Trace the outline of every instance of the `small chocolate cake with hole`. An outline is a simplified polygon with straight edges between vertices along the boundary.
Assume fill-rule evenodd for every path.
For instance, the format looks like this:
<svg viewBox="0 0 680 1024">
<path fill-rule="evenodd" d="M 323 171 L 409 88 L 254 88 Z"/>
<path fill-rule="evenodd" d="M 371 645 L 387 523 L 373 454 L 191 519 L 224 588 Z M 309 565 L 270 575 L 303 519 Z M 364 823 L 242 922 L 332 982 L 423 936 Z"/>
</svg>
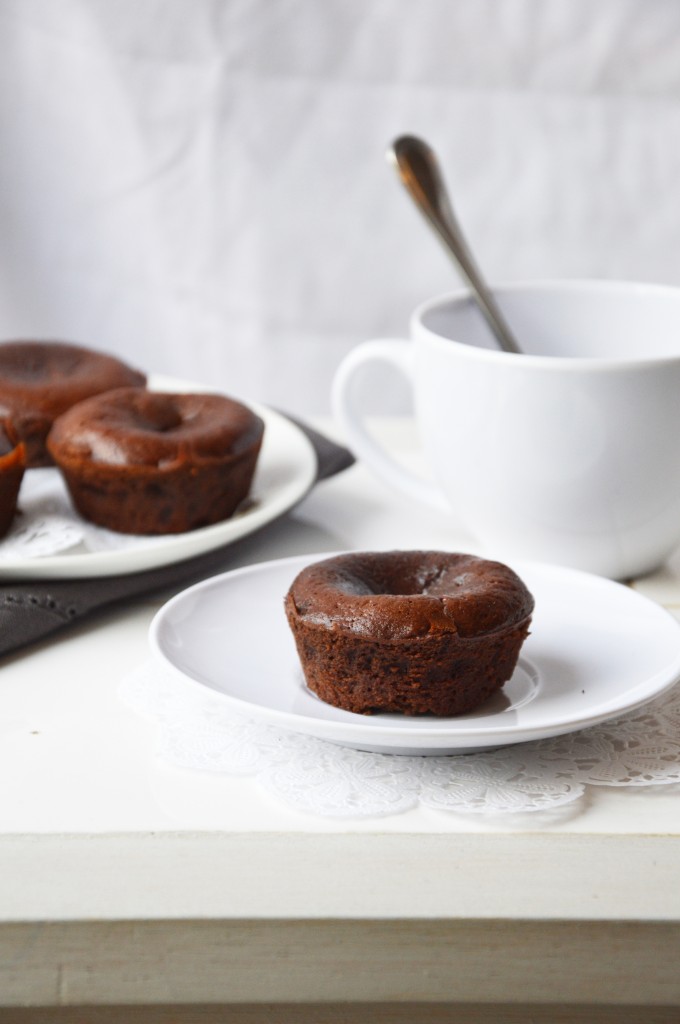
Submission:
<svg viewBox="0 0 680 1024">
<path fill-rule="evenodd" d="M 27 467 L 51 466 L 51 459 L 45 447 L 45 441 L 54 420 L 72 406 L 90 396 L 124 386 L 145 387 L 145 375 L 112 356 L 80 346 L 56 341 L 9 341 L 0 344 L 0 416 L 11 424 L 19 441 L 24 442 Z"/>
<path fill-rule="evenodd" d="M 512 676 L 522 644 L 528 634 L 535 601 L 518 575 L 504 564 L 465 554 L 428 551 L 394 551 L 344 554 L 319 561 L 303 569 L 294 580 L 285 599 L 285 608 L 308 687 L 327 703 L 357 713 L 395 712 L 410 715 L 457 716 L 478 708 Z"/>
<path fill-rule="evenodd" d="M 11 525 L 16 512 L 18 496 L 25 469 L 25 450 L 23 442 L 18 442 L 10 425 L 0 423 L 0 537 L 5 537 Z"/>
<path fill-rule="evenodd" d="M 118 532 L 133 534 L 176 534 L 229 519 L 249 493 L 264 433 L 264 421 L 243 404 L 221 395 L 162 393 L 124 387 L 80 402 L 56 420 L 48 439 L 48 450 L 65 479 L 75 508 L 86 520 Z"/>
</svg>

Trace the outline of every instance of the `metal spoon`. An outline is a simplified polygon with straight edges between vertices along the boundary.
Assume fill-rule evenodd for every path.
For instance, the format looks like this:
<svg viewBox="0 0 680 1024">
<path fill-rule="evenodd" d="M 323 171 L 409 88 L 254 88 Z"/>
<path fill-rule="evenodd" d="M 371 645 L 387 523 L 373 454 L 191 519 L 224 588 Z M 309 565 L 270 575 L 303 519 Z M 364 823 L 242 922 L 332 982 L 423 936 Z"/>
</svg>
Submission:
<svg viewBox="0 0 680 1024">
<path fill-rule="evenodd" d="M 478 268 L 454 214 L 435 154 L 428 144 L 414 136 L 407 135 L 397 138 L 387 152 L 387 157 L 394 165 L 405 187 L 457 266 L 469 286 L 478 305 L 500 346 L 505 351 L 520 354 L 521 350 Z"/>
</svg>

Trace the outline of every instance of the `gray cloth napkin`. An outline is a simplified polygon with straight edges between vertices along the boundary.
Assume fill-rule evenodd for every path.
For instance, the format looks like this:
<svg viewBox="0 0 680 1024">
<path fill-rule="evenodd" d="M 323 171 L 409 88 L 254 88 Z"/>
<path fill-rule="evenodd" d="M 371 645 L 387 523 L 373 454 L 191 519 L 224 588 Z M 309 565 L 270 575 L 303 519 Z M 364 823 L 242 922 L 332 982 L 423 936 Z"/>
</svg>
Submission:
<svg viewBox="0 0 680 1024">
<path fill-rule="evenodd" d="M 14 581 L 0 582 L 0 656 L 19 649 L 50 635 L 108 605 L 155 590 L 176 586 L 181 587 L 227 568 L 226 557 L 234 545 L 226 546 L 173 564 L 142 572 L 102 578 L 18 582 Z M 317 458 L 316 483 L 353 465 L 354 459 L 351 453 L 300 421 L 288 416 L 305 434 L 313 445 Z"/>
</svg>

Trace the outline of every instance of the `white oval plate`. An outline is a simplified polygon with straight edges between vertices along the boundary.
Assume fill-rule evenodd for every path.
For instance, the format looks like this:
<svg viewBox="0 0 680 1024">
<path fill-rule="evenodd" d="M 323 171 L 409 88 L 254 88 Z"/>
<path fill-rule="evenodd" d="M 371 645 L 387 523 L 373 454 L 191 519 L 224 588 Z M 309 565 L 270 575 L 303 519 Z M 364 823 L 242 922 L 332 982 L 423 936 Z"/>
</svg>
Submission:
<svg viewBox="0 0 680 1024">
<path fill-rule="evenodd" d="M 247 403 L 265 421 L 265 433 L 249 500 L 244 510 L 225 521 L 185 533 L 151 537 L 122 535 L 84 523 L 72 507 L 62 478 L 56 469 L 31 470 L 25 474 L 19 497 L 19 506 L 26 519 L 45 503 L 60 510 L 67 525 L 69 520 L 85 527 L 83 542 L 57 553 L 34 557 L 23 557 L 11 552 L 9 536 L 4 546 L 0 541 L 0 579 L 69 579 L 119 575 L 152 569 L 202 554 L 233 542 L 259 529 L 294 506 L 314 484 L 317 465 L 314 449 L 305 434 L 287 418 L 265 407 L 252 403 Z M 158 376 L 150 378 L 149 386 L 157 390 L 199 392 L 212 390 L 200 385 Z"/>
<path fill-rule="evenodd" d="M 637 707 L 672 685 L 680 676 L 680 624 L 662 608 L 619 583 L 574 570 L 535 564 L 514 565 L 537 601 L 531 634 L 524 644 L 518 668 L 501 693 L 473 713 L 455 718 L 410 717 L 393 714 L 357 715 L 325 704 L 306 688 L 283 608 L 283 599 L 295 575 L 307 564 L 330 555 L 319 554 L 278 560 L 226 573 L 195 585 L 170 600 L 158 613 L 150 626 L 150 644 L 155 656 L 179 677 L 249 717 L 347 746 L 377 752 L 417 755 L 461 753 L 554 736 L 587 727 Z"/>
</svg>

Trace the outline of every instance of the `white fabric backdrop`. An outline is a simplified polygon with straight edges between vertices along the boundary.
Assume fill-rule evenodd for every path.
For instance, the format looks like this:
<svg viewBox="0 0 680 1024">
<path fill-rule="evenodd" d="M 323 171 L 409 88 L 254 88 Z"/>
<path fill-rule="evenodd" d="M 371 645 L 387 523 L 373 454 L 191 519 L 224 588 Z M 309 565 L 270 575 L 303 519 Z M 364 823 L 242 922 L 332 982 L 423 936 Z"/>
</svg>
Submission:
<svg viewBox="0 0 680 1024">
<path fill-rule="evenodd" d="M 277 0 L 0 0 L 0 337 L 60 337 L 111 350 L 146 368 L 216 384 L 229 392 L 304 412 L 326 411 L 332 371 L 349 347 L 369 336 L 403 334 L 410 308 L 458 280 L 383 160 L 386 143 L 404 130 L 422 134 L 438 149 L 454 193 L 457 212 L 490 280 L 563 275 L 630 278 L 680 283 L 680 3 L 670 0 Z"/>
</svg>

